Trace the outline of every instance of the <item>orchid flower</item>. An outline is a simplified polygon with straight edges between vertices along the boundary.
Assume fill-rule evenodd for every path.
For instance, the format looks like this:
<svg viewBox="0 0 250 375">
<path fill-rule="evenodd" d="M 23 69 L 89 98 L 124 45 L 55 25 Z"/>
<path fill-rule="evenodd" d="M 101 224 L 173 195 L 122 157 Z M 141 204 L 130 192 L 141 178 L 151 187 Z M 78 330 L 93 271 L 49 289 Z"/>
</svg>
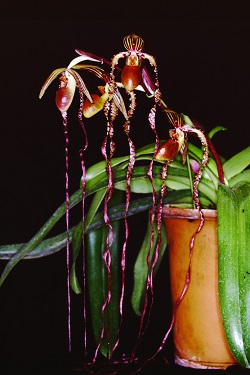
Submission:
<svg viewBox="0 0 250 375">
<path fill-rule="evenodd" d="M 97 200 L 103 201 L 103 217 L 105 225 L 106 235 L 105 244 L 102 257 L 107 273 L 107 294 L 101 307 L 103 321 L 99 340 L 94 356 L 93 363 L 97 360 L 98 351 L 103 350 L 110 358 L 119 343 L 119 335 L 112 337 L 111 344 L 107 338 L 105 322 L 107 312 L 112 303 L 112 253 L 111 249 L 114 244 L 115 233 L 113 223 L 109 215 L 109 207 L 116 189 L 114 178 L 113 162 L 116 149 L 114 138 L 115 128 L 114 124 L 120 111 L 124 119 L 123 129 L 127 137 L 129 149 L 129 158 L 126 162 L 125 204 L 123 214 L 125 229 L 125 239 L 122 247 L 121 260 L 121 291 L 119 305 L 120 320 L 118 333 L 123 319 L 123 307 L 125 288 L 125 272 L 127 245 L 129 236 L 129 229 L 127 218 L 129 213 L 131 193 L 131 184 L 137 155 L 134 143 L 130 136 L 130 129 L 132 125 L 132 118 L 137 106 L 137 91 L 144 92 L 149 99 L 153 98 L 154 102 L 148 114 L 149 125 L 155 137 L 154 149 L 147 170 L 147 177 L 151 186 L 152 200 L 152 209 L 150 213 L 149 226 L 150 230 L 147 263 L 148 270 L 146 288 L 146 292 L 137 343 L 132 353 L 131 361 L 135 354 L 137 346 L 144 332 L 143 326 L 147 326 L 153 302 L 153 274 L 158 261 L 163 239 L 161 230 L 162 222 L 162 211 L 163 203 L 168 191 L 166 181 L 168 174 L 168 167 L 179 151 L 184 165 L 188 157 L 188 138 L 190 134 L 197 136 L 203 147 L 203 155 L 195 175 L 193 186 L 193 199 L 196 208 L 200 209 L 198 187 L 204 169 L 208 162 L 210 142 L 200 127 L 198 127 L 186 116 L 169 109 L 163 101 L 159 85 L 158 72 L 156 60 L 153 56 L 143 51 L 144 47 L 144 40 L 135 34 L 131 34 L 122 39 L 125 50 L 114 55 L 110 62 L 105 59 L 81 50 L 76 50 L 79 56 L 73 59 L 66 68 L 60 68 L 53 71 L 43 85 L 39 97 L 41 98 L 48 87 L 55 79 L 59 78 L 59 88 L 56 93 L 56 105 L 62 115 L 65 138 L 66 188 L 66 228 L 68 235 L 67 248 L 67 265 L 69 347 L 71 345 L 70 322 L 70 290 L 69 229 L 69 217 L 70 201 L 68 183 L 68 129 L 67 112 L 73 100 L 77 87 L 80 97 L 80 103 L 78 113 L 78 119 L 85 136 L 85 145 L 80 151 L 82 171 L 81 187 L 82 191 L 82 220 L 80 236 L 83 247 L 83 275 L 85 280 L 85 256 L 84 252 L 85 218 L 85 211 L 84 202 L 86 190 L 86 174 L 84 158 L 84 152 L 88 146 L 88 140 L 82 116 L 87 119 L 103 111 L 106 121 L 106 135 L 101 146 L 101 151 L 106 164 L 105 168 L 108 181 L 106 190 L 97 194 Z M 169 139 L 161 145 L 156 126 L 156 112 L 159 107 L 164 112 L 168 121 L 172 127 L 169 131 Z M 90 93 L 78 71 L 83 71 L 94 75 L 102 81 L 102 85 L 97 86 L 98 93 Z M 157 198 L 153 174 L 154 164 L 157 160 L 162 163 L 159 177 L 161 181 L 160 199 Z M 106 64 L 110 69 L 109 73 L 102 68 L 92 63 Z M 121 59 L 126 59 L 122 69 L 118 65 Z M 124 95 L 128 96 L 128 109 L 125 104 Z M 151 256 L 153 246 L 155 248 L 154 257 Z M 151 67 L 154 74 L 154 80 L 150 71 Z M 86 64 L 86 60 L 90 60 L 92 64 Z M 149 70 L 145 64 L 149 63 Z"/>
</svg>

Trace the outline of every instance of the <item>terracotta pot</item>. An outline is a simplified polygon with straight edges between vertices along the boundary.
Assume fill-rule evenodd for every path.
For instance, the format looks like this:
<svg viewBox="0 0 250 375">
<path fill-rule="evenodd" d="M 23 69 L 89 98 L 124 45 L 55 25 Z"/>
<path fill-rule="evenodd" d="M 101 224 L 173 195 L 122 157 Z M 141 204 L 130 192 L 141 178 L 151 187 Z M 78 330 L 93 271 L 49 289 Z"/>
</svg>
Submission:
<svg viewBox="0 0 250 375">
<path fill-rule="evenodd" d="M 224 369 L 236 363 L 230 351 L 227 343 L 220 312 L 218 285 L 218 250 L 216 226 L 217 222 L 216 210 L 203 210 L 205 220 L 204 225 L 199 233 L 195 238 L 191 259 L 190 280 L 186 293 L 176 309 L 173 331 L 176 364 L 187 367 L 198 368 Z M 200 224 L 200 215 L 197 210 L 189 209 L 163 207 L 163 217 L 166 227 L 169 247 L 171 288 L 173 307 L 183 293 L 190 260 L 190 241 Z"/>
</svg>

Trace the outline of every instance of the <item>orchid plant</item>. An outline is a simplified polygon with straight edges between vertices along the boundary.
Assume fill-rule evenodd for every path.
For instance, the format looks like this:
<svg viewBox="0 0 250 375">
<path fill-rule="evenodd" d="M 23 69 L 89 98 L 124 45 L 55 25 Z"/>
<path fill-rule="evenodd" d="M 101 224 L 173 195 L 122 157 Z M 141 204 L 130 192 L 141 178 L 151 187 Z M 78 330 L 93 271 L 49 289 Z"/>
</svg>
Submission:
<svg viewBox="0 0 250 375">
<path fill-rule="evenodd" d="M 9 273 L 20 260 L 49 255 L 66 248 L 67 284 L 69 308 L 71 291 L 89 296 L 92 324 L 96 345 L 92 363 L 96 363 L 99 353 L 111 360 L 120 341 L 119 334 L 123 320 L 123 311 L 126 280 L 126 258 L 130 231 L 129 217 L 143 211 L 148 211 L 148 226 L 134 266 L 134 286 L 131 300 L 134 311 L 140 318 L 140 325 L 137 342 L 128 362 L 133 362 L 138 346 L 142 338 L 150 316 L 154 293 L 153 282 L 154 276 L 161 263 L 167 244 L 166 234 L 162 222 L 162 208 L 165 204 L 196 208 L 201 214 L 201 227 L 204 220 L 202 213 L 203 208 L 217 208 L 220 220 L 228 219 L 223 202 L 230 194 L 237 197 L 237 201 L 248 202 L 240 209 L 249 212 L 250 156 L 250 146 L 226 161 L 217 153 L 213 145 L 212 137 L 224 128 L 216 127 L 207 135 L 201 125 L 184 114 L 180 114 L 168 107 L 163 100 L 161 93 L 156 59 L 151 55 L 144 52 L 144 41 L 138 36 L 133 34 L 125 37 L 123 43 L 125 50 L 114 55 L 110 61 L 81 50 L 76 50 L 78 56 L 71 61 L 68 66 L 54 70 L 46 80 L 40 92 L 40 99 L 54 80 L 59 78 L 59 87 L 56 93 L 56 106 L 61 113 L 65 142 L 66 196 L 65 201 L 27 244 L 0 246 L 0 258 L 9 260 L 1 276 L 1 285 Z M 68 110 L 75 96 L 76 90 L 79 94 L 78 120 L 84 135 L 84 144 L 80 152 L 80 160 L 82 171 L 79 189 L 70 196 L 69 191 L 69 155 Z M 85 121 L 102 110 L 106 127 L 106 135 L 100 147 L 103 160 L 86 168 L 85 152 L 89 146 Z M 143 96 L 144 100 L 153 103 L 147 117 L 154 141 L 137 150 L 129 130 L 133 124 L 133 116 L 138 106 L 137 95 Z M 117 140 L 115 130 L 121 122 L 128 143 L 129 155 L 115 157 Z M 166 139 L 159 139 L 157 116 L 158 111 L 162 112 L 170 126 Z M 234 350 L 235 344 L 232 334 L 229 334 L 235 356 L 240 363 L 248 367 L 249 355 L 244 353 L 244 345 Z M 83 75 L 93 75 L 102 82 L 98 88 L 98 93 L 90 93 L 83 79 Z M 66 231 L 52 238 L 45 238 L 56 224 L 64 215 L 66 219 Z M 69 218 L 70 210 L 78 204 L 82 205 L 82 214 L 78 225 L 71 227 Z M 83 282 L 79 282 L 76 267 L 81 249 L 83 260 Z M 68 317 L 69 337 L 69 350 L 71 348 L 70 307 Z M 233 236 L 239 237 L 231 223 L 226 223 Z M 157 352 L 152 358 L 161 350 L 170 332 L 171 326 Z M 189 141 L 191 135 L 200 142 L 200 147 Z M 124 240 L 119 240 L 124 229 Z M 225 315 L 227 319 L 229 313 L 225 307 Z M 219 238 L 225 237 L 224 231 Z M 232 250 L 233 263 L 235 258 Z"/>
</svg>

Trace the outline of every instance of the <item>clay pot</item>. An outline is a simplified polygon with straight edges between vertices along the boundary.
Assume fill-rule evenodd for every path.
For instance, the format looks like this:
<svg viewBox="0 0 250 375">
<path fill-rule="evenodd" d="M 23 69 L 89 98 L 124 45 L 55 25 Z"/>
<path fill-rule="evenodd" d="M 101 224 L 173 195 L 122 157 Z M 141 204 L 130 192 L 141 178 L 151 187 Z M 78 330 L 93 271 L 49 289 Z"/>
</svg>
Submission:
<svg viewBox="0 0 250 375">
<path fill-rule="evenodd" d="M 163 218 L 166 226 L 170 260 L 170 271 L 172 302 L 174 307 L 183 292 L 191 258 L 190 279 L 187 290 L 175 312 L 175 320 L 173 330 L 173 334 L 175 350 L 175 361 L 178 365 L 195 368 L 224 369 L 236 363 L 229 349 L 224 331 L 220 310 L 218 286 L 218 262 L 217 225 L 217 217 L 216 210 L 203 210 L 205 220 L 204 225 L 195 238 L 193 251 L 190 259 L 190 241 L 200 224 L 200 214 L 198 210 L 178 208 L 170 208 L 164 207 Z"/>
</svg>

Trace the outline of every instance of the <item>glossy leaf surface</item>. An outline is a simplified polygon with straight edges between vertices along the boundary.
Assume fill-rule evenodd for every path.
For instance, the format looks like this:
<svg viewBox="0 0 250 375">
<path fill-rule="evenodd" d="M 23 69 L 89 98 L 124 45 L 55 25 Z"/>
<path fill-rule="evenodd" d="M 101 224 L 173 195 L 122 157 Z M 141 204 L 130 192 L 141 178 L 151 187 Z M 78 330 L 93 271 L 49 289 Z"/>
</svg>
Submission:
<svg viewBox="0 0 250 375">
<path fill-rule="evenodd" d="M 153 223 L 154 233 L 154 241 L 150 250 L 150 240 L 152 228 L 149 221 L 148 223 L 146 234 L 143 242 L 138 254 L 134 267 L 134 284 L 132 298 L 132 305 L 134 310 L 136 314 L 140 316 L 142 313 L 146 290 L 147 278 L 150 271 L 150 264 L 152 267 L 152 263 L 155 253 L 159 235 L 157 232 L 157 228 L 155 223 Z M 153 275 L 155 275 L 161 263 L 162 258 L 165 252 L 167 245 L 167 240 L 165 227 L 166 226 L 162 225 L 161 230 L 161 244 L 159 250 L 158 259 L 153 271 Z M 149 254 L 150 261 L 148 265 L 147 258 Z"/>
<path fill-rule="evenodd" d="M 220 303 L 227 340 L 232 353 L 236 360 L 243 366 L 249 368 L 250 366 L 250 272 L 250 253 L 249 249 L 250 239 L 250 183 L 239 183 L 233 190 L 220 183 L 218 190 L 218 202 L 217 206 L 218 222 L 219 272 L 219 287 Z"/>
<path fill-rule="evenodd" d="M 119 305 L 121 288 L 120 265 L 120 247 L 119 234 L 121 223 L 120 221 L 112 221 L 113 241 L 109 249 L 109 254 L 107 254 L 106 241 L 107 233 L 107 229 L 105 225 L 95 230 L 90 231 L 86 236 L 87 283 L 88 287 L 91 314 L 93 318 L 92 325 L 95 341 L 101 352 L 105 357 L 111 358 L 114 348 L 118 338 L 119 325 L 120 321 Z M 118 203 L 124 195 L 119 192 L 114 198 L 115 202 Z"/>
</svg>

